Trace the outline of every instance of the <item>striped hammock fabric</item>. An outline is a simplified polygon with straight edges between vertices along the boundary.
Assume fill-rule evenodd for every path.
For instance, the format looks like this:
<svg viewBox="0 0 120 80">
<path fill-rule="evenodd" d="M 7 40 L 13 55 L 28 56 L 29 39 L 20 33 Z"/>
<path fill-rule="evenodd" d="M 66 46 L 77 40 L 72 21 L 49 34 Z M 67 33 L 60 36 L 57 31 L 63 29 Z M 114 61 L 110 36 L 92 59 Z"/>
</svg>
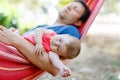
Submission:
<svg viewBox="0 0 120 80">
<path fill-rule="evenodd" d="M 29 62 L 30 61 L 26 58 L 16 49 L 10 46 L 6 45 L 2 43 L 0 43 L 0 80 L 30 80 L 40 77 L 45 71 L 42 70 L 38 68 Z M 94 20 L 100 9 L 104 1 L 105 0 L 85 0 L 91 11 L 91 14 L 89 18 L 86 22 L 86 23 L 82 25 L 83 26 L 79 28 L 79 31 L 82 35 L 81 40 L 80 40 L 81 42 L 84 38 L 90 26 Z"/>
</svg>

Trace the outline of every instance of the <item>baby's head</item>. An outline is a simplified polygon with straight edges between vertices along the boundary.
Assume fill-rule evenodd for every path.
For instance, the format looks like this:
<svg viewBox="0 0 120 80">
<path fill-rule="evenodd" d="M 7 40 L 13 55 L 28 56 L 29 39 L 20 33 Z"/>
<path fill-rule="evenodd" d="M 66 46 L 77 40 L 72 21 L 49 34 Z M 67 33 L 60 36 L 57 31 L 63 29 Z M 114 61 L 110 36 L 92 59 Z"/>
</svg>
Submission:
<svg viewBox="0 0 120 80">
<path fill-rule="evenodd" d="M 56 53 L 60 56 L 67 59 L 72 59 L 76 57 L 77 57 L 80 52 L 81 48 L 79 39 L 75 37 L 71 36 L 67 34 L 63 34 L 61 35 L 56 35 L 51 38 L 51 42 L 50 47 L 51 45 L 51 50 Z"/>
<path fill-rule="evenodd" d="M 72 59 L 78 56 L 80 52 L 81 48 L 80 41 L 78 38 L 68 35 L 67 36 L 66 34 L 67 38 L 69 38 L 69 40 L 67 44 L 66 43 L 66 47 L 67 51 L 66 49 L 66 55 L 62 57 L 69 59 Z"/>
</svg>

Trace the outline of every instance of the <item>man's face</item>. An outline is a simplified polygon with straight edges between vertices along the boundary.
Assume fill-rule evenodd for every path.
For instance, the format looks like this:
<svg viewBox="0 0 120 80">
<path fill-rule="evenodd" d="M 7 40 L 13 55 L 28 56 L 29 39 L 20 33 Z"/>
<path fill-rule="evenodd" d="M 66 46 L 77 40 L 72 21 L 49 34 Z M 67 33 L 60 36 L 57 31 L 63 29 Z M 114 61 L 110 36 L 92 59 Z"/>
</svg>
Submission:
<svg viewBox="0 0 120 80">
<path fill-rule="evenodd" d="M 81 3 L 79 2 L 71 2 L 70 4 L 66 6 L 62 9 L 60 10 L 59 15 L 60 19 L 67 23 L 68 24 L 72 24 L 78 20 L 84 13 L 85 9 Z"/>
</svg>

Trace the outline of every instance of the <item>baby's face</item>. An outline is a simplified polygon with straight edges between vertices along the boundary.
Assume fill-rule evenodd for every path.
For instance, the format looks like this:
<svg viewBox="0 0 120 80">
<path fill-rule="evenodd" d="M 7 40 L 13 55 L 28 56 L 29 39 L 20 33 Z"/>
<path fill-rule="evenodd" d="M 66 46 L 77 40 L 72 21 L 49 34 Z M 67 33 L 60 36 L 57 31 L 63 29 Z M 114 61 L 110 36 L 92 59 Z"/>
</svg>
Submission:
<svg viewBox="0 0 120 80">
<path fill-rule="evenodd" d="M 56 35 L 52 37 L 51 36 L 50 46 L 52 51 L 56 53 L 60 56 L 64 57 L 65 56 L 67 51 L 66 44 L 68 44 L 70 40 L 68 37 L 69 36 L 63 35 Z"/>
</svg>

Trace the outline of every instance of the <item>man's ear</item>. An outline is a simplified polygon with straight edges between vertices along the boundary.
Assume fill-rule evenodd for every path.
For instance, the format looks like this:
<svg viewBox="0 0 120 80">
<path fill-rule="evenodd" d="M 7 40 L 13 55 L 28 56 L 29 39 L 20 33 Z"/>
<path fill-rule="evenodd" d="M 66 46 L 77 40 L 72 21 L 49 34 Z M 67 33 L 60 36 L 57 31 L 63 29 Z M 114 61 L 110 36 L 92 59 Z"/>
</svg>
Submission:
<svg viewBox="0 0 120 80">
<path fill-rule="evenodd" d="M 78 27 L 82 25 L 82 21 L 77 21 L 73 24 Z"/>
</svg>

